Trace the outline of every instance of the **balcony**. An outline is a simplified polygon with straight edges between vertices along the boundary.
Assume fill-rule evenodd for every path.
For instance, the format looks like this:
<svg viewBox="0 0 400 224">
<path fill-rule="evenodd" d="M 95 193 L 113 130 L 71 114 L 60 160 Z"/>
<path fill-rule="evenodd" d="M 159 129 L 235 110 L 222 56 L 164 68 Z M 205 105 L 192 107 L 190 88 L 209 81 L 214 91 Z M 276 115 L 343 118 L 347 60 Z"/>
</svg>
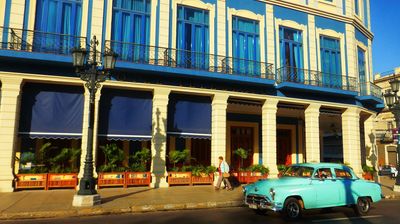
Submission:
<svg viewBox="0 0 400 224">
<path fill-rule="evenodd" d="M 365 83 L 360 84 L 359 96 L 357 98 L 361 101 L 365 103 L 376 104 L 378 108 L 384 108 L 382 94 L 382 89 L 378 86 L 370 82 L 367 82 Z"/>
<path fill-rule="evenodd" d="M 350 77 L 310 70 L 293 67 L 282 67 L 276 70 L 278 89 L 292 89 L 305 91 L 307 92 L 312 91 L 323 92 L 338 95 L 342 95 L 355 96 L 358 94 L 357 79 L 353 77 Z"/>
<path fill-rule="evenodd" d="M 273 68 L 272 64 L 262 62 L 216 55 L 169 48 L 159 47 L 107 40 L 106 43 L 106 48 L 114 51 L 119 55 L 117 67 L 136 68 L 136 69 L 151 70 L 162 72 L 180 73 L 186 75 L 199 76 L 240 81 L 244 81 L 265 84 L 274 85 L 275 76 L 272 70 Z"/>
<path fill-rule="evenodd" d="M 38 31 L 27 30 L 11 28 L 0 27 L 0 56 L 37 60 L 66 62 L 71 63 L 71 57 L 72 49 L 76 47 L 86 46 L 86 38 L 84 37 L 74 36 L 56 33 L 49 33 Z"/>
</svg>

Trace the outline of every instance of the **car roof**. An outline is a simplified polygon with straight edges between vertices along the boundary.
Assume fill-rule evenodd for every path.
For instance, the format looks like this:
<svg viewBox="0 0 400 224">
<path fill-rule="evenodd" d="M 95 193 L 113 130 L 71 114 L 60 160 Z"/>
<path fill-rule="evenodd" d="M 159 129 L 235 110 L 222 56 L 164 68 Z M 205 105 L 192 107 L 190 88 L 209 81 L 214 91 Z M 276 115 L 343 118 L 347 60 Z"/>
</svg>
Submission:
<svg viewBox="0 0 400 224">
<path fill-rule="evenodd" d="M 323 162 L 321 163 L 304 163 L 292 164 L 292 166 L 306 166 L 316 168 L 326 167 L 335 168 L 349 168 L 348 166 L 344 164 L 334 163 Z"/>
</svg>

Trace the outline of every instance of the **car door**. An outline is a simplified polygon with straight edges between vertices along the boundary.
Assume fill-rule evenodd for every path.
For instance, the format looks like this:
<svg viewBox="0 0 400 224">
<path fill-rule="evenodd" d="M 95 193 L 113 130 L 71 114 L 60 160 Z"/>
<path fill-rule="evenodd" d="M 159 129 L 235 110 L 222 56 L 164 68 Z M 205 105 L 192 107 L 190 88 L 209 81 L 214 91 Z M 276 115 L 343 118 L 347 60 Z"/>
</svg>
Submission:
<svg viewBox="0 0 400 224">
<path fill-rule="evenodd" d="M 317 208 L 330 207 L 337 206 L 339 202 L 339 194 L 338 185 L 337 181 L 333 177 L 331 168 L 327 167 L 323 168 L 320 168 L 316 170 L 312 178 L 312 182 L 311 183 L 313 186 L 314 191 L 316 195 L 316 199 L 315 206 Z"/>
<path fill-rule="evenodd" d="M 338 187 L 340 198 L 340 202 L 339 200 L 340 205 L 345 205 L 354 204 L 355 202 L 355 196 L 352 189 L 355 181 L 356 181 L 355 177 L 353 177 L 353 176 L 349 170 L 338 168 L 334 168 L 334 172 L 336 179 L 338 184 L 339 183 Z"/>
</svg>

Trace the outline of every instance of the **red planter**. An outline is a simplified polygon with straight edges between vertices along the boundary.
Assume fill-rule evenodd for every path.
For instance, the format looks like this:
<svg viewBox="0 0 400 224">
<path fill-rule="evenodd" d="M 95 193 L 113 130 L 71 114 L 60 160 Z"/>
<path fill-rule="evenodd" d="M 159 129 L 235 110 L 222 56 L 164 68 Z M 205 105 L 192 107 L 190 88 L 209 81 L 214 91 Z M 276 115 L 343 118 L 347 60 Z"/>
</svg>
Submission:
<svg viewBox="0 0 400 224">
<path fill-rule="evenodd" d="M 260 179 L 264 179 L 268 177 L 268 174 L 266 174 L 262 175 L 260 172 L 244 171 L 240 171 L 238 172 L 234 172 L 232 173 L 234 177 L 236 177 L 239 182 L 243 184 L 247 184 L 255 182 L 259 180 Z"/>
<path fill-rule="evenodd" d="M 200 176 L 193 176 L 192 174 L 192 178 L 191 180 L 192 184 L 213 184 L 214 180 L 214 174 L 203 174 Z"/>
<path fill-rule="evenodd" d="M 42 188 L 46 190 L 47 190 L 47 173 L 45 174 L 19 174 L 15 175 L 17 176 L 15 187 L 15 189 L 29 189 Z"/>
<path fill-rule="evenodd" d="M 132 186 L 137 186 L 146 185 L 150 186 L 151 182 L 151 173 L 149 172 L 125 172 L 125 187 Z"/>
<path fill-rule="evenodd" d="M 247 183 L 253 183 L 261 179 L 265 179 L 268 178 L 268 174 L 261 174 L 261 172 L 252 172 L 251 171 L 250 176 L 247 177 Z"/>
<path fill-rule="evenodd" d="M 191 172 L 168 172 L 168 182 L 169 186 L 174 185 L 192 185 L 192 177 Z"/>
<path fill-rule="evenodd" d="M 370 173 L 363 173 L 362 175 L 363 179 L 368 180 L 374 180 L 373 177 L 374 176 Z"/>
<path fill-rule="evenodd" d="M 109 172 L 105 173 L 99 173 L 98 180 L 98 188 L 105 187 L 116 186 L 120 186 L 124 187 L 125 185 L 125 172 Z"/>
<path fill-rule="evenodd" d="M 77 173 L 50 173 L 48 174 L 47 183 L 47 187 L 48 189 L 53 188 L 76 188 L 76 187 L 78 183 Z"/>
</svg>

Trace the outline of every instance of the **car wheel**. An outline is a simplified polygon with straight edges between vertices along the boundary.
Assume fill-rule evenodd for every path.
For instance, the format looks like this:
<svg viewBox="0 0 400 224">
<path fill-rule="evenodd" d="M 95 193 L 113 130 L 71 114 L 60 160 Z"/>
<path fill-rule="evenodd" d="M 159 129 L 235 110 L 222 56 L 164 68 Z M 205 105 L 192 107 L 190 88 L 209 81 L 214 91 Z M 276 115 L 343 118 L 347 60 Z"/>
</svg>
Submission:
<svg viewBox="0 0 400 224">
<path fill-rule="evenodd" d="M 253 210 L 256 214 L 260 215 L 264 215 L 268 212 L 267 211 L 266 209 L 255 209 Z"/>
<path fill-rule="evenodd" d="M 290 219 L 296 219 L 301 217 L 302 213 L 302 208 L 297 198 L 289 198 L 285 200 L 283 212 L 286 217 Z"/>
<path fill-rule="evenodd" d="M 361 197 L 357 199 L 357 202 L 355 206 L 354 204 L 354 210 L 357 215 L 360 216 L 366 215 L 369 212 L 370 208 L 370 199 L 365 197 Z"/>
</svg>

